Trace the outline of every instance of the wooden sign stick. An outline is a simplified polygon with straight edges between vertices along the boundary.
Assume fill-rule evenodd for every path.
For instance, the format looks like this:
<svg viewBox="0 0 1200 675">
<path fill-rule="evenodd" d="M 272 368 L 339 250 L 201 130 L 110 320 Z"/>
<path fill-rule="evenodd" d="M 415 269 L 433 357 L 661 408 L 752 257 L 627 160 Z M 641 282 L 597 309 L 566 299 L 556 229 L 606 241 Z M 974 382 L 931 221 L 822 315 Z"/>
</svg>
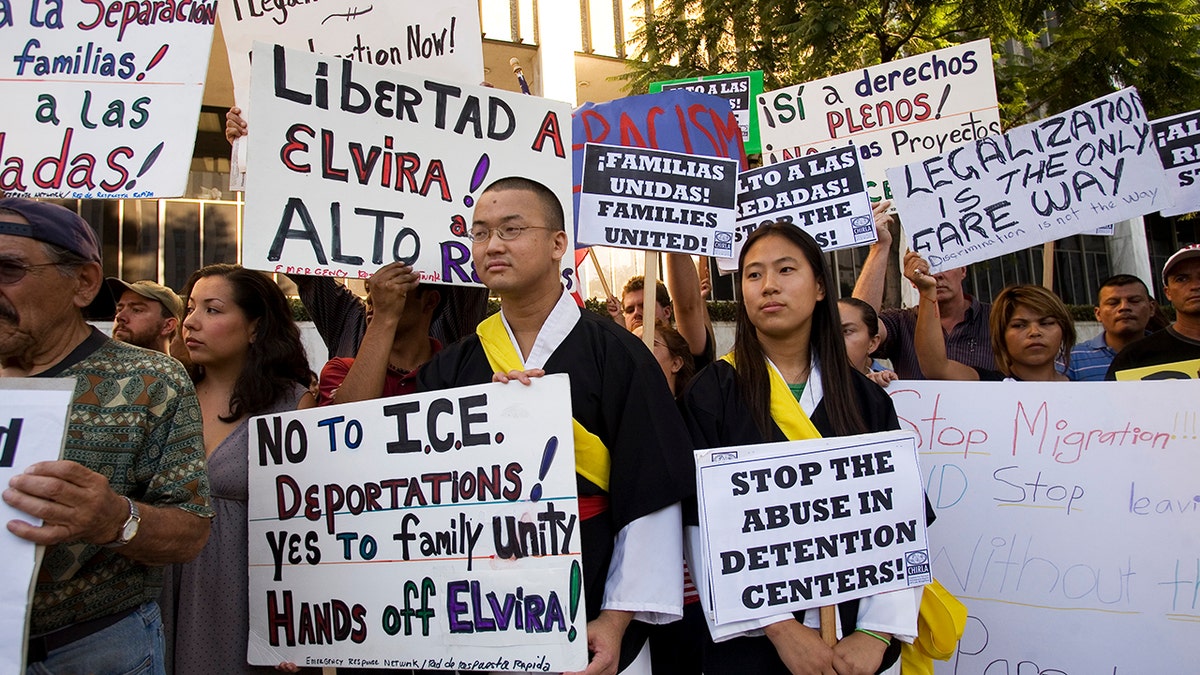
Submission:
<svg viewBox="0 0 1200 675">
<path fill-rule="evenodd" d="M 828 646 L 832 647 L 836 645 L 837 641 L 837 631 L 836 627 L 837 615 L 835 604 L 834 605 L 821 606 L 819 610 L 820 628 L 820 634 L 822 639 Z"/>
<path fill-rule="evenodd" d="M 653 351 L 654 342 L 656 307 L 658 275 L 658 264 L 657 251 L 645 251 L 645 265 L 643 289 L 643 340 L 647 347 Z"/>
<path fill-rule="evenodd" d="M 589 247 L 588 252 L 589 257 L 595 269 L 601 283 L 606 296 L 606 299 L 614 296 L 602 269 L 600 263 L 593 247 Z"/>
</svg>

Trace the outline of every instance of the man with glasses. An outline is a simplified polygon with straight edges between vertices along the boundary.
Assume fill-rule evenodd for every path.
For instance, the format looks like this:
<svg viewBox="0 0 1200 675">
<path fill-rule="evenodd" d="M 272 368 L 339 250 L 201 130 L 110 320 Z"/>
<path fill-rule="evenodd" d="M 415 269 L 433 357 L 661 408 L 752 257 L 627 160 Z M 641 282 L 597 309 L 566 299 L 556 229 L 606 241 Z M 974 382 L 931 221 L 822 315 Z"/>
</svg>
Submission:
<svg viewBox="0 0 1200 675">
<path fill-rule="evenodd" d="M 593 657 L 587 673 L 616 673 L 634 659 L 644 640 L 643 627 L 629 625 L 634 618 L 651 623 L 664 623 L 680 619 L 683 599 L 681 501 L 692 494 L 690 438 L 651 352 L 627 331 L 592 312 L 581 311 L 561 283 L 560 263 L 568 248 L 562 205 L 557 196 L 542 184 L 523 178 L 504 178 L 486 188 L 476 203 L 471 232 L 473 261 L 480 279 L 501 299 L 501 312 L 481 323 L 476 333 L 445 349 L 419 370 L 418 383 L 423 391 L 497 381 L 526 383 L 543 373 L 566 373 L 570 376 L 575 435 L 577 481 L 580 497 L 581 536 L 589 650 Z"/>
<path fill-rule="evenodd" d="M 0 200 L 0 377 L 71 377 L 77 382 L 68 420 L 63 460 L 35 463 L 10 480 L 3 494 L 4 502 L 42 525 L 13 519 L 6 526 L 17 537 L 47 546 L 33 600 L 27 662 L 44 666 L 44 672 L 132 672 L 149 662 L 151 674 L 164 672 L 162 629 L 157 603 L 163 564 L 191 560 L 206 543 L 211 515 L 200 414 L 192 383 L 181 365 L 170 357 L 111 340 L 85 322 L 83 312 L 99 294 L 103 277 L 95 232 L 80 216 L 58 205 L 8 197 Z"/>
</svg>

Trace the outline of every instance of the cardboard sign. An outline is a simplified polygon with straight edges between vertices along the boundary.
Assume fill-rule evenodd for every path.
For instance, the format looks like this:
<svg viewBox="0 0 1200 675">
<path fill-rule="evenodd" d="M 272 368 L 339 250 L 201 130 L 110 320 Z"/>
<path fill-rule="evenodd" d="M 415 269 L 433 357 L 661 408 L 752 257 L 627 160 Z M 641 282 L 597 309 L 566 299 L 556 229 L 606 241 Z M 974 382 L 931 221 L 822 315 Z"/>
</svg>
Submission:
<svg viewBox="0 0 1200 675">
<path fill-rule="evenodd" d="M 75 378 L 34 379 L 0 378 L 0 395 L 4 400 L 0 421 L 0 484 L 7 488 L 10 479 L 37 462 L 56 460 L 61 458 L 68 414 L 76 383 Z M 0 559 L 4 560 L 5 573 L 0 576 L 0 651 L 0 672 L 25 673 L 25 653 L 32 600 L 36 585 L 36 579 L 44 548 L 12 534 L 5 529 L 0 534 Z M 40 525 L 39 520 L 0 501 L 0 524 L 15 519 Z"/>
<path fill-rule="evenodd" d="M 749 71 L 651 83 L 649 89 L 651 93 L 666 91 L 685 90 L 727 98 L 742 131 L 743 148 L 747 154 L 757 154 L 762 150 L 758 128 L 757 102 L 763 91 L 763 71 Z"/>
<path fill-rule="evenodd" d="M 1200 500 L 1195 476 L 1200 475 L 1200 417 L 1194 381 L 1038 383 L 899 382 L 888 387 L 902 427 L 916 433 L 928 496 L 938 515 L 929 532 L 934 577 L 968 606 L 969 616 L 963 637 L 950 661 L 937 663 L 937 673 L 1179 673 L 1193 671 L 1200 598 L 1196 593 L 1200 555 Z"/>
<path fill-rule="evenodd" d="M 1200 379 L 1200 359 L 1122 370 L 1114 373 L 1115 378 L 1119 381 L 1181 379 Z"/>
<path fill-rule="evenodd" d="M 927 258 L 933 272 L 986 260 L 1158 210 L 1164 204 L 1163 173 L 1150 135 L 1151 130 L 1136 89 L 1127 88 L 1054 116 L 920 162 L 888 170 L 900 216 L 909 216 L 909 248 Z"/>
<path fill-rule="evenodd" d="M 589 143 L 586 147 L 577 236 L 580 244 L 716 256 L 730 256 L 733 235 L 734 207 L 738 162 L 733 160 Z"/>
<path fill-rule="evenodd" d="M 449 0 L 432 3 L 415 0 L 394 0 L 366 4 L 344 0 L 323 0 L 319 3 L 265 3 L 252 0 L 229 0 L 220 4 L 221 23 L 229 58 L 236 102 L 245 108 L 249 100 L 252 46 L 254 41 L 269 42 L 365 64 L 391 68 L 440 80 L 476 85 L 483 79 L 483 58 L 478 5 L 474 0 Z"/>
<path fill-rule="evenodd" d="M 777 615 L 929 583 L 931 579 L 925 532 L 925 513 L 915 439 L 909 432 L 889 432 L 858 436 L 733 447 L 697 452 L 702 556 L 707 566 L 715 625 Z"/>
<path fill-rule="evenodd" d="M 575 222 L 579 222 L 584 163 L 584 150 L 587 144 L 594 143 L 661 150 L 691 155 L 736 159 L 743 168 L 748 165 L 741 141 L 741 132 L 727 99 L 685 90 L 677 90 L 653 94 L 628 97 L 600 104 L 586 103 L 575 110 L 572 117 L 573 145 L 572 166 Z"/>
<path fill-rule="evenodd" d="M 1151 122 L 1155 142 L 1162 166 L 1167 173 L 1165 187 L 1166 202 L 1161 210 L 1163 216 L 1174 216 L 1200 210 L 1200 111 L 1194 111 Z"/>
<path fill-rule="evenodd" d="M 551 374 L 527 387 L 492 384 L 252 418 L 250 422 L 250 622 L 249 663 L 262 666 L 291 661 L 299 665 L 509 671 L 581 671 L 587 664 L 586 608 L 583 603 L 578 512 L 568 376 Z"/>
<path fill-rule="evenodd" d="M 867 186 L 873 201 L 892 198 L 893 187 L 888 186 L 885 169 L 947 152 L 948 150 L 1001 132 L 990 43 L 983 39 L 762 94 L 758 108 L 764 163 L 774 163 L 826 149 L 854 144 L 863 160 Z"/>
<path fill-rule="evenodd" d="M 525 177 L 545 185 L 559 197 L 566 213 L 569 206 L 569 107 L 564 103 L 483 87 L 447 83 L 373 66 L 257 43 L 252 98 L 256 113 L 255 132 L 247 137 L 254 168 L 248 175 L 242 264 L 269 272 L 366 278 L 384 264 L 400 260 L 412 264 L 426 282 L 477 285 L 468 236 L 475 200 L 490 183 L 508 176 Z M 569 290 L 574 290 L 574 272 L 569 266 L 563 273 Z"/>
<path fill-rule="evenodd" d="M 188 2 L 102 3 L 98 0 L 41 1 L 37 0 L 5 0 L 0 3 L 0 51 L 6 104 L 0 107 L 0 191 L 10 196 L 74 199 L 179 197 L 185 192 L 190 165 L 217 8 L 217 0 L 193 0 Z"/>
<path fill-rule="evenodd" d="M 738 176 L 738 219 L 735 233 L 732 257 L 716 261 L 722 271 L 735 271 L 742 243 L 753 231 L 763 224 L 780 220 L 793 223 L 812 235 L 823 250 L 833 250 L 872 243 L 876 238 L 873 216 L 857 153 L 851 148 L 839 148 L 750 170 Z"/>
</svg>

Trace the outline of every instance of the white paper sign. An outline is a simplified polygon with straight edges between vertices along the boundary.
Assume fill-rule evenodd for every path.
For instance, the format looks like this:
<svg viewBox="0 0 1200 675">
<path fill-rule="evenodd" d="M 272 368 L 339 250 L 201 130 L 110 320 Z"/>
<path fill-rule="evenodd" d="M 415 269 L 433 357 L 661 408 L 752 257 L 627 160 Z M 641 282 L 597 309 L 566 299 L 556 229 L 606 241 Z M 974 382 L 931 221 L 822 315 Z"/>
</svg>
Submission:
<svg viewBox="0 0 1200 675">
<path fill-rule="evenodd" d="M 910 432 L 888 432 L 859 436 L 743 446 L 697 452 L 699 513 L 704 562 L 707 566 L 715 625 L 827 605 L 930 582 L 929 562 L 925 533 L 925 513 L 915 439 Z"/>
<path fill-rule="evenodd" d="M 11 478 L 37 462 L 55 460 L 61 457 L 68 413 L 76 383 L 75 378 L 35 379 L 0 378 L 0 396 L 4 401 L 0 409 L 0 485 L 7 487 Z M 44 549 L 27 540 L 16 537 L 4 529 L 0 534 L 0 557 L 4 562 L 5 573 L 0 576 L 0 646 L 0 673 L 23 673 L 31 604 L 38 569 Z M 40 524 L 38 520 L 0 501 L 0 524 L 15 519 Z"/>
<path fill-rule="evenodd" d="M 581 244 L 715 256 L 729 256 L 731 250 L 738 160 L 701 156 L 648 149 L 588 143 L 585 148 L 579 212 L 578 235 Z"/>
<path fill-rule="evenodd" d="M 252 97 L 256 114 L 255 131 L 247 137 L 254 168 L 248 175 L 242 264 L 269 272 L 365 278 L 386 263 L 401 260 L 412 264 L 426 282 L 479 285 L 471 259 L 469 232 L 474 203 L 485 187 L 502 177 L 519 176 L 542 183 L 558 196 L 566 214 L 571 212 L 570 108 L 566 103 L 471 85 L 452 84 L 402 72 L 258 43 Z M 573 270 L 563 271 L 570 290 L 574 283 Z M 567 236 L 574 232 L 568 217 Z"/>
<path fill-rule="evenodd" d="M 1165 216 L 1174 216 L 1200 210 L 1200 111 L 1194 111 L 1151 122 L 1156 146 L 1162 166 L 1167 173 L 1165 188 L 1167 200 L 1160 212 Z"/>
<path fill-rule="evenodd" d="M 793 223 L 812 235 L 823 250 L 833 250 L 873 243 L 876 239 L 873 215 L 857 154 L 853 148 L 839 148 L 758 168 L 738 174 L 738 215 L 732 257 L 717 259 L 721 271 L 735 271 L 742 244 L 747 237 L 761 225 L 780 220 Z"/>
<path fill-rule="evenodd" d="M 928 495 L 938 517 L 928 530 L 935 578 L 967 605 L 969 617 L 963 637 L 950 661 L 935 663 L 938 674 L 979 675 L 1001 673 L 1182 673 L 1195 670 L 1194 647 L 1200 627 L 1200 484 L 1200 399 L 1195 381 L 1042 383 L 899 382 L 888 387 L 903 427 L 917 434 Z"/>
<path fill-rule="evenodd" d="M 216 14 L 217 0 L 196 0 L 178 3 L 105 3 L 82 0 L 4 0 L 0 5 L 0 79 L 4 84 L 5 103 L 0 108 L 0 191 L 10 196 L 74 199 L 176 197 L 185 193 Z"/>
<path fill-rule="evenodd" d="M 928 259 L 932 272 L 986 260 L 1158 210 L 1164 203 L 1164 176 L 1153 141 L 1150 126 L 1136 90 L 1127 88 L 1054 116 L 920 162 L 888 170 L 898 211 L 908 225 L 909 248 Z"/>
<path fill-rule="evenodd" d="M 250 55 L 254 41 L 275 43 L 298 49 L 437 78 L 441 80 L 476 85 L 483 79 L 483 58 L 478 6 L 476 0 L 445 0 L 435 3 L 407 0 L 367 3 L 333 0 L 309 3 L 285 2 L 272 3 L 259 0 L 228 0 L 220 4 L 220 17 L 230 63 L 236 102 L 243 107 L 248 103 L 251 69 Z"/>
<path fill-rule="evenodd" d="M 758 111 L 764 163 L 775 163 L 817 151 L 855 144 L 863 161 L 868 190 L 874 199 L 891 199 L 894 187 L 889 188 L 884 173 L 885 169 L 943 153 L 953 148 L 1001 132 L 990 43 L 984 39 L 765 93 L 760 97 Z"/>
<path fill-rule="evenodd" d="M 249 663 L 262 666 L 290 660 L 300 665 L 511 671 L 581 671 L 587 664 L 586 609 L 583 602 L 578 515 L 568 376 L 551 374 L 526 387 L 491 384 L 253 418 L 250 422 L 250 624 Z"/>
</svg>

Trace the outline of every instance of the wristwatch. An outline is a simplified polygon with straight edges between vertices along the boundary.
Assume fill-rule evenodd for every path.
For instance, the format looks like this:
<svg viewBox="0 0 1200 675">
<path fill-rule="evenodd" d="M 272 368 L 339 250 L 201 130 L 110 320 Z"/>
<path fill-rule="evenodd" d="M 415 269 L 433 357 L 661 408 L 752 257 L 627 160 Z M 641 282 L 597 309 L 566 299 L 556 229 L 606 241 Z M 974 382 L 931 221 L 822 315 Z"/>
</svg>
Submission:
<svg viewBox="0 0 1200 675">
<path fill-rule="evenodd" d="M 126 545 L 137 535 L 140 522 L 140 513 L 137 505 L 133 500 L 126 496 L 123 497 L 129 506 L 129 517 L 122 526 L 118 537 L 112 542 L 102 545 L 107 548 L 114 548 Z"/>
</svg>

